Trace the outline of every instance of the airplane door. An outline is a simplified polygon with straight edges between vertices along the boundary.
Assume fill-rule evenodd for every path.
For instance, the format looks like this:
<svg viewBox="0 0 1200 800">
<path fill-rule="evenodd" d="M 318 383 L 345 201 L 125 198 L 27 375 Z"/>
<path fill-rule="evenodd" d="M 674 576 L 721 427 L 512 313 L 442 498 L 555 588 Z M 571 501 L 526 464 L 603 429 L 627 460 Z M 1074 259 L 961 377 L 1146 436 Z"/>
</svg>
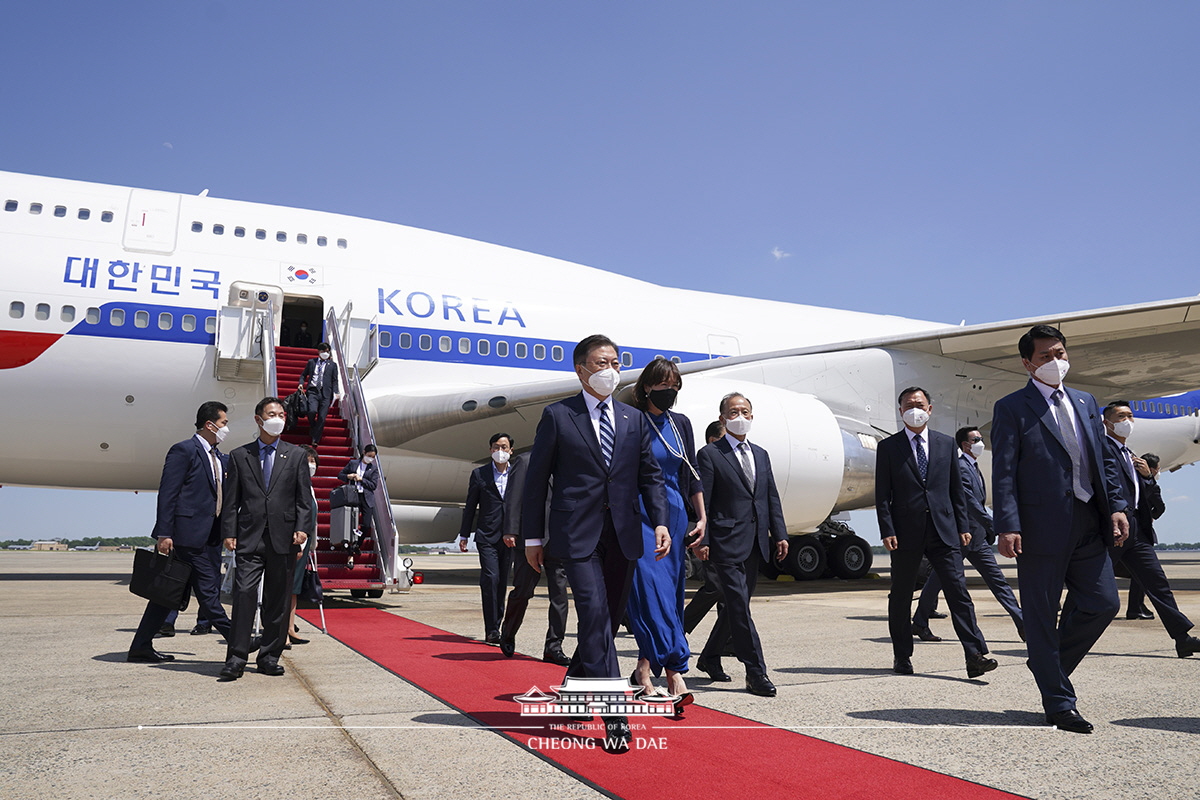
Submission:
<svg viewBox="0 0 1200 800">
<path fill-rule="evenodd" d="M 708 339 L 710 358 L 732 357 L 740 355 L 740 346 L 736 337 L 710 334 Z"/>
<path fill-rule="evenodd" d="M 131 189 L 123 237 L 123 245 L 126 250 L 163 254 L 172 254 L 176 246 L 180 201 L 180 195 L 164 192 L 139 189 Z"/>
</svg>

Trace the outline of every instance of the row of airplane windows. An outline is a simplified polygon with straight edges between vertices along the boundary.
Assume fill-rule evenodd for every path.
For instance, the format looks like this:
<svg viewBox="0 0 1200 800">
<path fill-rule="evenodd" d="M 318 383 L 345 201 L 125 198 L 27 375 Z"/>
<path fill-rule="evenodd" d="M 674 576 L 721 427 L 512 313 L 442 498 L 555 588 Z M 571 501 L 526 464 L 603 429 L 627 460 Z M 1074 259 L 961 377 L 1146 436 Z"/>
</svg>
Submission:
<svg viewBox="0 0 1200 800">
<path fill-rule="evenodd" d="M 40 215 L 44 209 L 43 203 L 31 202 L 28 207 L 28 212 L 33 215 Z M 90 220 L 92 212 L 90 208 L 77 208 L 76 217 L 81 220 Z M 53 209 L 53 216 L 62 218 L 67 216 L 68 208 L 62 205 L 55 205 Z M 18 201 L 10 199 L 5 202 L 4 211 L 9 212 L 16 212 L 19 208 Z M 114 219 L 114 212 L 106 210 L 100 213 L 100 221 L 110 224 Z"/>
<path fill-rule="evenodd" d="M 126 310 L 119 308 L 112 308 L 109 313 L 109 324 L 115 327 L 120 327 L 126 324 Z M 172 330 L 175 325 L 174 315 L 170 312 L 159 312 L 157 319 L 157 325 L 160 330 Z M 133 325 L 137 328 L 149 328 L 151 321 L 150 311 L 138 310 L 133 315 Z M 71 323 L 75 321 L 78 313 L 76 307 L 71 305 L 62 305 L 59 310 L 59 318 L 62 322 Z M 39 321 L 49 320 L 52 310 L 48 303 L 39 303 L 34 306 L 33 317 Z M 180 329 L 186 332 L 196 331 L 197 317 L 192 314 L 185 314 L 180 317 Z M 22 301 L 11 301 L 9 311 L 10 318 L 23 319 L 26 312 L 26 304 Z M 101 309 L 94 307 L 90 307 L 84 310 L 84 320 L 89 324 L 101 324 Z M 204 332 L 211 334 L 216 331 L 216 317 L 211 315 L 204 318 Z"/>
<path fill-rule="evenodd" d="M 536 343 L 530 348 L 526 342 L 519 341 L 511 343 L 505 340 L 496 340 L 494 344 L 495 357 L 506 358 L 527 359 L 532 351 L 533 360 L 545 361 L 548 353 L 551 361 L 562 362 L 565 356 L 563 346 L 553 345 L 547 350 L 546 344 Z M 471 337 L 459 337 L 457 343 L 458 354 L 469 355 L 474 351 L 479 356 L 490 356 L 493 351 L 493 342 L 486 338 L 481 337 L 472 341 Z M 414 349 L 413 333 L 401 332 L 396 338 L 397 347 L 402 350 Z M 433 336 L 429 334 L 419 334 L 416 338 L 416 348 L 422 351 L 431 351 L 434 346 Z M 437 348 L 440 352 L 449 353 L 455 349 L 455 343 L 451 335 L 438 336 Z M 380 331 L 380 347 L 385 350 L 392 348 L 393 339 L 392 331 Z M 628 368 L 633 366 L 633 355 L 630 351 L 621 352 L 621 361 L 622 367 Z M 676 363 L 681 363 L 680 356 L 673 356 L 669 359 Z"/>
<path fill-rule="evenodd" d="M 1174 404 L 1167 404 L 1159 402 L 1141 401 L 1132 401 L 1132 411 L 1142 411 L 1150 413 L 1172 414 L 1177 416 L 1184 415 L 1191 415 L 1196 414 L 1198 410 L 1196 407 Z"/>
<path fill-rule="evenodd" d="M 224 235 L 226 231 L 226 225 L 215 223 L 210 226 L 210 232 L 215 235 Z M 204 233 L 204 223 L 197 221 L 192 221 L 191 228 L 192 233 Z M 238 238 L 244 238 L 248 230 L 241 226 L 233 227 L 233 235 Z M 288 233 L 283 231 L 277 231 L 274 237 L 277 242 L 284 243 L 288 241 Z M 307 244 L 310 238 L 304 233 L 297 233 L 294 240 L 299 244 Z M 328 245 L 328 237 L 319 235 L 315 240 L 318 247 L 324 247 Z M 267 231 L 263 229 L 255 229 L 255 239 L 262 240 L 267 239 Z M 338 238 L 335 245 L 340 249 L 348 249 L 348 243 L 346 239 Z"/>
</svg>

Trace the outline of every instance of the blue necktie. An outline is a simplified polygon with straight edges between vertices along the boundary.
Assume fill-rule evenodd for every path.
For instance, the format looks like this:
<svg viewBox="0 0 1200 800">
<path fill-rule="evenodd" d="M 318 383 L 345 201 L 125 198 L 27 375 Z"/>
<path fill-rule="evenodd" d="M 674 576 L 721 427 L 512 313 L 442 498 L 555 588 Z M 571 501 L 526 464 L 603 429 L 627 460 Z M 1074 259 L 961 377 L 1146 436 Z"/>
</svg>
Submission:
<svg viewBox="0 0 1200 800">
<path fill-rule="evenodd" d="M 922 481 L 926 481 L 928 466 L 928 459 L 922 443 L 923 441 L 921 435 L 916 435 L 914 438 L 918 467 Z"/>
<path fill-rule="evenodd" d="M 272 444 L 261 447 L 262 463 L 262 470 L 264 487 L 269 489 L 273 465 L 273 456 L 276 445 Z"/>
<path fill-rule="evenodd" d="M 600 443 L 602 452 L 606 467 L 611 465 L 615 435 L 612 424 L 607 415 L 607 405 L 604 401 L 597 406 L 600 413 L 599 425 L 600 429 Z"/>
</svg>

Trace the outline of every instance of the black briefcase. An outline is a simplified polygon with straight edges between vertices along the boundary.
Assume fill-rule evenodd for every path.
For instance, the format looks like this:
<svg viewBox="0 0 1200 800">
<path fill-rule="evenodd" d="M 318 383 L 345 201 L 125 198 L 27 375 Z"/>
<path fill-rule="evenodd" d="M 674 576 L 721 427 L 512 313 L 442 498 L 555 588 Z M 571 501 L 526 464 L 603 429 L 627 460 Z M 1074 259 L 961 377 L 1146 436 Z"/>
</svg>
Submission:
<svg viewBox="0 0 1200 800">
<path fill-rule="evenodd" d="M 176 559 L 174 551 L 167 555 L 163 555 L 152 549 L 137 548 L 134 552 L 134 561 L 129 590 L 136 595 L 162 606 L 181 611 L 186 609 L 190 598 L 189 583 L 192 568 L 190 563 Z"/>
<path fill-rule="evenodd" d="M 336 487 L 329 493 L 329 501 L 331 510 L 344 507 L 358 507 L 359 503 L 358 494 L 356 488 L 348 484 Z"/>
</svg>

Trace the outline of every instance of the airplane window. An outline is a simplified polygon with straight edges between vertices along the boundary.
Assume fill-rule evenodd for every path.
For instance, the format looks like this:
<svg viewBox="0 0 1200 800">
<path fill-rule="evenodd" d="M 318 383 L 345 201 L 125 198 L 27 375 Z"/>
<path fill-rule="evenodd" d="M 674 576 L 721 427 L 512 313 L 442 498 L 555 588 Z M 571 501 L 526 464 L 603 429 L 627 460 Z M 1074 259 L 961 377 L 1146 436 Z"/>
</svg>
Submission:
<svg viewBox="0 0 1200 800">
<path fill-rule="evenodd" d="M 86 311 L 86 321 L 90 324 L 98 324 L 100 321 L 100 312 L 99 308 L 93 307 L 89 307 Z"/>
<path fill-rule="evenodd" d="M 109 211 L 104 211 L 101 215 L 101 221 L 107 223 L 112 223 L 114 216 L 113 212 Z"/>
<path fill-rule="evenodd" d="M 30 214 L 37 215 L 42 212 L 43 207 L 41 203 L 31 203 L 29 210 Z"/>
<path fill-rule="evenodd" d="M 340 238 L 337 241 L 337 245 L 339 249 L 347 249 L 348 244 L 346 239 Z"/>
<path fill-rule="evenodd" d="M 158 321 L 158 327 L 162 330 L 170 330 L 173 325 L 173 315 L 168 312 L 163 312 L 159 314 Z"/>
<path fill-rule="evenodd" d="M 461 354 L 470 354 L 472 348 L 470 339 L 466 337 L 461 337 L 458 342 L 458 349 Z"/>
<path fill-rule="evenodd" d="M 1174 405 L 1171 405 L 1171 412 L 1173 415 L 1177 415 L 1179 413 L 1177 405 L 1172 404 Z"/>
<path fill-rule="evenodd" d="M 214 224 L 211 230 L 214 235 L 223 235 L 225 231 L 225 228 L 223 224 Z"/>
<path fill-rule="evenodd" d="M 402 349 L 410 349 L 412 346 L 412 337 L 410 333 L 404 332 L 399 335 L 399 347 Z"/>
<path fill-rule="evenodd" d="M 533 353 L 535 360 L 544 360 L 546 355 L 545 346 L 539 343 L 534 345 Z"/>
<path fill-rule="evenodd" d="M 503 358 L 507 358 L 509 354 L 509 344 L 505 341 L 497 341 L 495 351 L 496 355 Z"/>
<path fill-rule="evenodd" d="M 388 331 L 381 331 L 379 335 L 380 337 L 380 346 L 385 349 L 391 347 L 391 333 Z"/>
<path fill-rule="evenodd" d="M 276 233 L 276 238 L 277 242 L 287 242 L 287 234 L 281 231 Z"/>
<path fill-rule="evenodd" d="M 38 303 L 35 309 L 35 318 L 38 320 L 48 320 L 50 311 L 50 304 Z"/>
<path fill-rule="evenodd" d="M 61 308 L 60 317 L 61 321 L 66 322 L 73 322 L 76 314 L 76 310 L 74 306 L 66 305 Z"/>
<path fill-rule="evenodd" d="M 203 224 L 198 221 L 194 221 L 191 226 L 191 231 L 195 233 L 201 233 L 203 230 Z"/>
<path fill-rule="evenodd" d="M 307 240 L 307 235 L 303 233 L 296 234 L 296 239 L 297 243 L 302 244 L 307 244 L 308 238 Z"/>
<path fill-rule="evenodd" d="M 181 320 L 181 329 L 187 332 L 194 331 L 196 326 L 196 319 L 194 315 L 190 314 L 185 314 Z"/>
<path fill-rule="evenodd" d="M 324 236 L 319 236 L 317 239 L 317 243 L 319 247 L 325 247 L 327 244 L 327 238 Z"/>
<path fill-rule="evenodd" d="M 123 309 L 115 308 L 110 311 L 110 325 L 117 327 L 123 326 L 125 323 L 125 313 Z"/>
<path fill-rule="evenodd" d="M 241 238 L 245 236 L 245 229 L 239 226 L 235 228 L 234 233 L 235 237 Z"/>
<path fill-rule="evenodd" d="M 5 206 L 5 212 L 15 212 L 18 207 L 18 202 L 14 200 L 7 200 Z"/>
<path fill-rule="evenodd" d="M 138 328 L 146 328 L 149 324 L 149 312 L 142 310 L 135 311 L 134 325 Z"/>
<path fill-rule="evenodd" d="M 205 331 L 210 334 L 214 334 L 216 330 L 216 317 L 212 315 L 205 317 Z"/>
<path fill-rule="evenodd" d="M 452 348 L 452 344 L 451 337 L 447 336 L 441 336 L 439 339 L 439 350 L 442 352 L 450 352 Z"/>
<path fill-rule="evenodd" d="M 678 356 L 671 356 L 670 361 L 677 364 L 681 363 L 681 358 Z"/>
<path fill-rule="evenodd" d="M 519 342 L 515 344 L 514 353 L 516 358 L 523 359 L 527 357 L 527 345 L 523 342 Z"/>
<path fill-rule="evenodd" d="M 477 351 L 480 356 L 488 356 L 490 353 L 490 340 L 480 338 L 477 343 Z"/>
<path fill-rule="evenodd" d="M 552 347 L 551 352 L 552 359 L 557 362 L 561 362 L 564 356 L 563 349 L 561 346 L 556 345 Z"/>
<path fill-rule="evenodd" d="M 77 215 L 79 220 L 86 220 L 90 218 L 90 210 L 85 208 L 80 208 Z"/>
<path fill-rule="evenodd" d="M 423 351 L 429 351 L 432 346 L 432 338 L 429 334 L 424 334 L 419 337 L 419 348 Z"/>
<path fill-rule="evenodd" d="M 621 353 L 621 366 L 627 368 L 632 367 L 633 363 L 633 358 L 631 352 L 626 351 Z"/>
<path fill-rule="evenodd" d="M 265 240 L 266 236 L 266 231 L 263 229 L 257 229 L 255 233 L 256 239 L 261 240 Z"/>
<path fill-rule="evenodd" d="M 54 217 L 65 217 L 67 210 L 65 206 L 58 205 L 54 209 Z"/>
<path fill-rule="evenodd" d="M 18 319 L 23 318 L 24 312 L 24 303 L 20 301 L 13 301 L 10 305 L 9 314 L 11 318 Z"/>
</svg>

